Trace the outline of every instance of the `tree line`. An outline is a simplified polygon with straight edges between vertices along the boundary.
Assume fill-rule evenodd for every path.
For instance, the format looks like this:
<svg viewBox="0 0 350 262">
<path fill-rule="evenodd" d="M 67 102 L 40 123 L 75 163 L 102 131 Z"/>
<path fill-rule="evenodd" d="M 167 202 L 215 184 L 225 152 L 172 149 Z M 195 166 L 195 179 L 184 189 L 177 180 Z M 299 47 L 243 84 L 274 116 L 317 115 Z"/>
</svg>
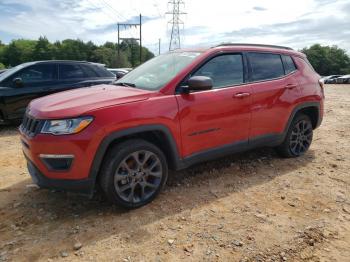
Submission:
<svg viewBox="0 0 350 262">
<path fill-rule="evenodd" d="M 139 49 L 140 47 L 138 42 L 134 40 L 123 41 L 119 46 L 119 56 L 118 53 L 118 44 L 110 42 L 107 42 L 102 45 L 97 45 L 90 41 L 86 42 L 79 40 L 68 39 L 61 41 L 57 41 L 53 43 L 49 42 L 46 37 L 41 37 L 37 40 L 32 40 L 22 39 L 12 40 L 9 44 L 5 44 L 0 41 L 0 68 L 6 68 L 13 67 L 24 62 L 44 60 L 50 60 L 54 59 L 59 60 L 76 60 L 96 62 L 105 64 L 108 67 L 114 68 L 123 67 L 134 67 L 147 60 L 155 56 L 146 47 L 142 47 L 142 56 L 140 62 Z"/>
<path fill-rule="evenodd" d="M 120 67 L 134 67 L 155 56 L 146 47 L 142 47 L 142 57 L 140 62 L 139 53 L 139 45 L 137 41 L 133 40 L 123 41 L 119 46 L 119 57 L 118 54 L 118 44 L 110 42 L 101 45 L 97 45 L 90 41 L 86 42 L 79 40 L 68 39 L 61 41 L 50 43 L 46 37 L 41 37 L 37 40 L 29 40 L 23 39 L 13 40 L 8 44 L 3 44 L 0 40 L 0 69 L 12 67 L 22 63 L 32 61 L 57 59 L 60 60 L 81 60 L 102 63 L 109 67 L 115 68 Z M 323 46 L 319 44 L 315 44 L 310 47 L 299 50 L 306 54 L 310 62 L 318 73 L 323 76 L 335 74 L 350 74 L 350 58 L 346 51 L 336 46 Z"/>
<path fill-rule="evenodd" d="M 307 55 L 308 59 L 314 68 L 320 75 L 325 76 L 329 75 L 346 74 L 350 74 L 350 58 L 345 49 L 338 48 L 337 46 L 322 46 L 319 44 L 315 44 L 310 47 L 299 50 Z"/>
</svg>

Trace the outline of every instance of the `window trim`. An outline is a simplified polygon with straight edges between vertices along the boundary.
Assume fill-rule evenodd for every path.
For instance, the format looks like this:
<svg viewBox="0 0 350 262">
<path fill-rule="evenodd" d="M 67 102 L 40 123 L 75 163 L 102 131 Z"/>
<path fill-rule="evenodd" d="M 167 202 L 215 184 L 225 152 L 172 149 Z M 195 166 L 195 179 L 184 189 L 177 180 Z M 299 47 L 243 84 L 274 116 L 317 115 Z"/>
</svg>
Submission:
<svg viewBox="0 0 350 262">
<path fill-rule="evenodd" d="M 192 93 L 198 93 L 210 91 L 217 91 L 221 89 L 224 89 L 232 87 L 241 86 L 247 84 L 248 77 L 248 73 L 247 58 L 244 51 L 240 52 L 234 51 L 221 51 L 210 55 L 203 60 L 194 67 L 177 85 L 175 89 L 175 94 L 183 94 L 182 89 L 183 83 L 187 81 L 190 77 L 209 61 L 217 57 L 225 55 L 236 55 L 238 54 L 242 56 L 243 70 L 243 83 L 232 85 L 224 86 L 217 88 L 213 88 L 209 90 L 202 90 L 191 92 Z"/>
</svg>

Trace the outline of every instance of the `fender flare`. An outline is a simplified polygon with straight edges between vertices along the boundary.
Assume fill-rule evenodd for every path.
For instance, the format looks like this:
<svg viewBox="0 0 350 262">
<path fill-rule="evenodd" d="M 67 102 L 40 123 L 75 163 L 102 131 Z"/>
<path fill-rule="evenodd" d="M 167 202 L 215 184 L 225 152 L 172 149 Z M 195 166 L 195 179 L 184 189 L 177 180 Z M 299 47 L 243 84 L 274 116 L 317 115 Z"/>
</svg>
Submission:
<svg viewBox="0 0 350 262">
<path fill-rule="evenodd" d="M 109 147 L 115 140 L 123 137 L 140 133 L 144 132 L 155 131 L 159 131 L 163 133 L 166 137 L 169 148 L 171 155 L 171 159 L 172 160 L 176 170 L 181 164 L 180 157 L 177 146 L 176 141 L 170 130 L 166 126 L 159 124 L 154 124 L 150 125 L 143 125 L 135 127 L 124 129 L 117 131 L 111 133 L 104 137 L 97 150 L 94 157 L 90 170 L 89 175 L 89 179 L 93 179 L 95 183 L 104 157 Z"/>
<path fill-rule="evenodd" d="M 304 103 L 297 105 L 293 110 L 288 120 L 283 133 L 284 134 L 283 139 L 284 141 L 284 138 L 286 135 L 293 120 L 295 116 L 300 110 L 311 107 L 317 108 L 318 113 L 318 117 L 316 127 L 314 128 L 316 128 L 321 124 L 322 120 L 322 116 L 320 110 L 320 102 L 304 102 Z"/>
</svg>

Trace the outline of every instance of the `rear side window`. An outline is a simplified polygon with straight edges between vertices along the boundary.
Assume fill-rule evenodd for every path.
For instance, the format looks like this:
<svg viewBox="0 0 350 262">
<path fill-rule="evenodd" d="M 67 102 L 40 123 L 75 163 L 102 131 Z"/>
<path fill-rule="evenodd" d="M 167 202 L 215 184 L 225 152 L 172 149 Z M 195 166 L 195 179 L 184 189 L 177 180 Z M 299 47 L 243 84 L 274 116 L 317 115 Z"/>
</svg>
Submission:
<svg viewBox="0 0 350 262">
<path fill-rule="evenodd" d="M 295 71 L 297 69 L 293 60 L 290 56 L 286 55 L 282 55 L 283 64 L 284 64 L 285 73 L 286 75 L 290 73 Z"/>
<path fill-rule="evenodd" d="M 251 68 L 251 74 L 252 72 L 251 80 L 254 81 L 268 80 L 280 77 L 284 75 L 284 70 L 281 58 L 281 56 L 277 54 L 261 53 L 249 53 L 248 55 Z"/>
<path fill-rule="evenodd" d="M 81 65 L 73 64 L 61 64 L 59 67 L 59 73 L 60 79 L 72 79 L 83 78 L 87 76 L 84 73 L 84 72 L 80 66 Z"/>
<path fill-rule="evenodd" d="M 215 57 L 202 66 L 193 76 L 206 76 L 212 78 L 213 82 L 213 88 L 217 88 L 235 85 L 242 84 L 244 80 L 243 67 L 243 60 L 241 54 L 229 54 L 225 55 L 222 55 Z"/>
<path fill-rule="evenodd" d="M 107 69 L 101 66 L 95 65 L 90 65 L 91 68 L 93 68 L 93 70 L 97 73 L 99 77 L 115 77 L 115 75 L 107 70 Z"/>
<path fill-rule="evenodd" d="M 93 78 L 98 77 L 97 71 L 96 73 L 89 65 L 82 64 L 80 65 L 83 70 L 85 74 L 88 78 Z"/>
</svg>

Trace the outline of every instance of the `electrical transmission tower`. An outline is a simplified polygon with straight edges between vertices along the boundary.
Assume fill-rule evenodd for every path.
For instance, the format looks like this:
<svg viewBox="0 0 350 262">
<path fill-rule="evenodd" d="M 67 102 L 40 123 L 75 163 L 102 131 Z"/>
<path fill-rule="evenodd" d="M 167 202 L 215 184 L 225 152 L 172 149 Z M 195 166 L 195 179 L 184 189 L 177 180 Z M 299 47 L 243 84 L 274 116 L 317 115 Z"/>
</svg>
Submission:
<svg viewBox="0 0 350 262">
<path fill-rule="evenodd" d="M 170 5 L 169 11 L 165 14 L 168 14 L 172 16 L 172 18 L 168 23 L 172 25 L 169 47 L 169 51 L 170 51 L 181 48 L 180 33 L 180 25 L 184 25 L 183 21 L 180 18 L 181 14 L 187 14 L 181 10 L 184 6 L 184 1 L 182 0 L 172 0 L 168 2 Z"/>
</svg>

